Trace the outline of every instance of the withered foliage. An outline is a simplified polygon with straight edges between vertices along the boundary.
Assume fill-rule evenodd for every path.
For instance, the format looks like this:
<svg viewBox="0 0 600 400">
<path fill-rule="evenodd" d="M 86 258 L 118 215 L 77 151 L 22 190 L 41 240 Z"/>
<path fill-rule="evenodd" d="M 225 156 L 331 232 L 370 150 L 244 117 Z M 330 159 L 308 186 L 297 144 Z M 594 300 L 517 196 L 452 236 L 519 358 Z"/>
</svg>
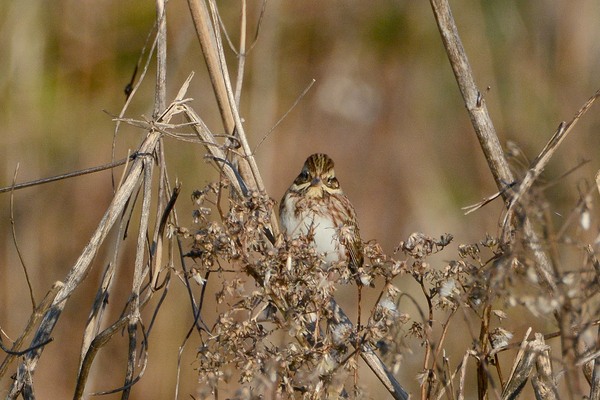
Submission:
<svg viewBox="0 0 600 400">
<path fill-rule="evenodd" d="M 6 355 L 0 367 L 0 377 L 11 376 L 12 385 L 7 398 L 33 398 L 33 376 L 44 348 L 52 342 L 55 325 L 70 298 L 90 270 L 94 258 L 113 226 L 118 226 L 118 240 L 126 239 L 138 197 L 141 206 L 131 289 L 118 319 L 109 321 L 105 310 L 117 268 L 130 267 L 121 262 L 121 243 L 116 244 L 111 261 L 104 271 L 84 329 L 74 399 L 84 397 L 95 355 L 119 331 L 128 335 L 127 366 L 123 384 L 102 393 L 121 392 L 124 399 L 145 373 L 153 323 L 168 292 L 171 276 L 178 272 L 191 297 L 194 325 L 187 338 L 195 334 L 199 341 L 194 366 L 198 370 L 199 386 L 193 398 L 364 398 L 377 392 L 403 400 L 409 397 L 403 386 L 414 388 L 411 395 L 424 399 L 513 399 L 520 396 L 529 380 L 536 399 L 581 398 L 600 400 L 600 350 L 598 228 L 593 226 L 593 206 L 598 194 L 593 184 L 580 185 L 578 202 L 558 219 L 539 178 L 556 150 L 577 121 L 600 95 L 598 90 L 569 123 L 562 122 L 538 156 L 514 177 L 507 164 L 481 93 L 476 86 L 446 0 L 429 1 L 467 108 L 500 193 L 483 200 L 483 205 L 501 197 L 506 205 L 496 232 L 474 243 L 453 243 L 453 235 L 431 236 L 417 232 L 400 241 L 391 257 L 373 240 L 364 243 L 365 265 L 354 275 L 344 262 L 329 266 L 313 246 L 313 232 L 291 240 L 277 234 L 274 201 L 266 194 L 254 154 L 246 138 L 239 107 L 247 44 L 239 45 L 236 88 L 230 82 L 222 39 L 222 23 L 216 2 L 188 2 L 224 124 L 217 134 L 210 131 L 185 95 L 193 74 L 189 76 L 172 103 L 166 103 L 166 19 L 157 19 L 157 89 L 153 121 L 126 119 L 127 104 L 115 121 L 143 128 L 147 134 L 138 149 L 122 163 L 130 163 L 100 224 L 68 274 L 53 286 L 38 308 L 31 289 L 32 315 L 21 336 L 7 348 L 0 339 L 0 347 Z M 182 227 L 173 209 L 182 187 L 169 184 L 164 147 L 166 137 L 200 144 L 222 178 L 193 193 L 193 227 Z M 340 290 L 357 288 L 357 308 L 343 310 L 336 301 Z M 176 262 L 173 249 L 187 241 L 181 265 Z M 142 311 L 147 304 L 154 305 L 150 324 L 144 324 Z M 153 196 L 153 170 L 159 170 L 159 195 Z M 155 228 L 150 227 L 151 204 L 156 198 Z M 337 237 L 346 237 L 351 230 L 340 225 Z M 164 15 L 165 2 L 157 1 L 157 15 Z M 185 122 L 175 125 L 170 119 L 182 114 Z M 29 345 L 24 340 L 38 326 Z M 8 369 L 18 359 L 15 373 Z M 508 146 L 513 155 L 519 155 L 514 146 Z M 244 10 L 240 30 L 246 26 Z M 126 94 L 134 96 L 137 85 Z"/>
<path fill-rule="evenodd" d="M 220 381 L 227 382 L 232 379 L 249 384 L 243 389 L 257 395 L 264 393 L 296 394 L 304 393 L 308 396 L 320 396 L 324 393 L 342 393 L 347 376 L 354 373 L 356 366 L 354 344 L 370 343 L 375 345 L 389 335 L 393 326 L 406 322 L 407 316 L 399 312 L 396 306 L 399 291 L 389 284 L 394 277 L 406 271 L 406 264 L 386 257 L 376 243 L 366 243 L 365 250 L 366 266 L 361 273 L 373 281 L 382 277 L 388 284 L 367 323 L 357 328 L 339 323 L 336 306 L 331 302 L 339 285 L 356 285 L 345 263 L 326 267 L 323 256 L 315 251 L 310 234 L 289 241 L 280 236 L 272 243 L 267 240 L 271 214 L 274 210 L 274 203 L 269 197 L 255 192 L 242 199 L 227 196 L 226 183 L 220 182 L 198 191 L 193 195 L 198 207 L 194 213 L 196 225 L 190 235 L 193 240 L 189 254 L 194 261 L 194 274 L 199 274 L 203 285 L 221 285 L 216 292 L 216 301 L 226 305 L 213 322 L 204 321 L 210 326 L 202 335 L 203 343 L 198 353 L 200 379 L 207 384 L 207 396 L 217 389 Z"/>
<path fill-rule="evenodd" d="M 190 273 L 201 287 L 214 287 L 217 315 L 210 321 L 202 319 L 201 345 L 198 349 L 197 366 L 204 397 L 211 397 L 226 385 L 235 383 L 235 397 L 314 398 L 346 396 L 359 399 L 374 390 L 361 384 L 367 371 L 358 369 L 357 356 L 365 343 L 374 348 L 393 372 L 397 373 L 407 366 L 407 357 L 420 359 L 421 368 L 402 373 L 420 381 L 422 398 L 434 398 L 445 393 L 464 393 L 464 373 L 468 358 L 473 358 L 481 389 L 501 397 L 519 371 L 509 377 L 502 375 L 498 354 L 517 347 L 521 339 L 513 342 L 518 327 L 512 324 L 512 315 L 526 313 L 531 316 L 531 326 L 544 330 L 547 338 L 568 336 L 575 347 L 571 366 L 581 365 L 585 357 L 598 349 L 583 340 L 597 320 L 598 263 L 591 245 L 567 245 L 581 253 L 583 264 L 556 271 L 555 292 L 548 289 L 536 272 L 535 259 L 517 223 L 513 227 L 512 241 L 507 244 L 489 234 L 477 243 L 455 245 L 450 234 L 435 238 L 417 232 L 399 243 L 392 257 L 386 255 L 376 241 L 364 242 L 365 266 L 360 272 L 371 285 L 362 288 L 377 295 L 365 324 L 342 324 L 333 300 L 341 286 L 357 284 L 345 264 L 326 266 L 323 255 L 315 252 L 311 234 L 288 240 L 281 235 L 272 242 L 268 240 L 275 202 L 264 194 L 253 192 L 244 198 L 229 195 L 227 181 L 212 183 L 192 196 L 197 205 L 192 229 L 179 229 L 192 238 L 190 256 L 194 266 Z M 547 353 L 559 357 L 567 351 L 564 340 L 553 345 L 536 344 L 532 360 Z M 576 223 L 574 230 L 564 229 L 563 242 L 580 242 L 578 236 L 568 236 L 567 232 L 582 233 Z M 565 333 L 555 319 L 569 315 L 571 329 Z M 401 290 L 408 279 L 416 283 L 420 291 Z M 540 246 L 558 246 L 547 237 Z M 581 207 L 576 207 L 573 212 L 584 218 Z M 441 252 L 448 255 L 442 260 L 434 256 Z M 563 358 L 561 368 L 568 366 L 570 362 Z M 201 309 L 199 320 L 208 313 Z M 539 218 L 535 223 L 548 224 Z M 511 357 L 504 369 L 512 365 Z"/>
</svg>

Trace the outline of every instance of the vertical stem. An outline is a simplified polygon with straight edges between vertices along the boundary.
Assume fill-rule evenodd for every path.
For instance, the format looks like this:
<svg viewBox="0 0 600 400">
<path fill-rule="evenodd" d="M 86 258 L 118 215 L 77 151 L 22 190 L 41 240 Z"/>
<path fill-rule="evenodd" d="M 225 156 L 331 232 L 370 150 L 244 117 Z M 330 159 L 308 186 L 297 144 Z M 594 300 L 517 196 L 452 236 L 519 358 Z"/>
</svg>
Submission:
<svg viewBox="0 0 600 400">
<path fill-rule="evenodd" d="M 488 351 L 489 324 L 491 315 L 491 307 L 488 303 L 484 309 L 480 330 L 479 341 L 481 349 L 480 354 L 480 358 L 477 363 L 478 399 L 483 400 L 488 399 L 488 386 L 487 363 L 486 359 Z"/>
<path fill-rule="evenodd" d="M 510 193 L 503 190 L 507 184 L 514 182 L 515 178 L 510 170 L 489 114 L 482 94 L 476 86 L 471 68 L 447 0 L 430 0 L 436 21 L 453 71 L 473 126 L 497 186 L 503 193 L 505 200 L 509 198 Z M 523 229 L 526 239 L 526 243 L 532 252 L 536 261 L 536 270 L 544 285 L 551 294 L 558 295 L 557 293 L 553 293 L 556 287 L 554 280 L 554 269 L 547 253 L 541 249 L 539 237 L 528 218 L 524 218 Z"/>
<path fill-rule="evenodd" d="M 225 79 L 222 72 L 218 55 L 215 35 L 208 8 L 204 0 L 188 0 L 188 4 L 206 64 L 209 71 L 209 74 L 225 129 L 227 134 L 232 134 L 234 130 L 235 124 L 232 111 L 228 101 L 225 83 Z"/>
<path fill-rule="evenodd" d="M 474 80 L 473 73 L 463 46 L 447 0 L 430 0 L 436 21 L 454 74 L 464 100 L 465 105 L 479 141 L 498 188 L 502 188 L 515 180 L 510 170 L 486 106 L 485 101 Z"/>
<path fill-rule="evenodd" d="M 433 304 L 424 284 L 422 276 L 416 280 L 419 282 L 422 291 L 427 301 L 428 309 L 428 319 L 425 328 L 426 345 L 425 346 L 425 354 L 423 362 L 423 370 L 427 373 L 427 377 L 423 379 L 423 383 L 421 386 L 421 400 L 427 400 L 430 396 L 432 382 L 431 379 L 432 375 L 429 361 L 431 357 L 432 352 L 431 348 L 432 344 L 431 336 L 433 328 Z"/>
<path fill-rule="evenodd" d="M 243 81 L 245 66 L 246 57 L 247 17 L 247 5 L 246 0 L 242 0 L 242 11 L 240 25 L 240 39 L 238 55 L 238 66 L 236 83 L 235 90 L 235 103 L 238 110 L 240 106 L 241 93 Z"/>
<path fill-rule="evenodd" d="M 167 62 L 167 34 L 166 17 L 165 0 L 156 0 L 157 17 L 158 21 L 157 46 L 157 73 L 155 95 L 155 101 L 153 113 L 156 120 L 165 111 L 166 105 L 166 84 Z M 162 254 L 162 243 L 158 236 L 159 232 L 160 216 L 165 207 L 168 188 L 165 188 L 168 180 L 166 169 L 167 167 L 162 139 L 159 140 L 157 151 L 159 174 L 158 181 L 157 212 L 154 229 L 153 244 L 159 247 L 155 253 L 154 265 L 150 265 L 150 271 L 155 270 L 152 279 L 153 287 L 158 276 L 158 268 L 154 266 L 159 266 Z"/>
<path fill-rule="evenodd" d="M 250 189 L 265 193 L 264 184 L 253 154 L 248 142 L 242 122 L 235 104 L 235 96 L 232 89 L 219 31 L 215 29 L 215 24 L 212 22 L 207 4 L 202 0 L 187 0 L 208 68 L 209 74 L 221 113 L 226 133 L 231 134 L 235 133 L 240 142 L 244 155 L 238 168 L 241 175 Z M 274 235 L 279 233 L 277 217 L 272 213 L 271 220 L 271 228 Z M 218 21 L 216 5 L 213 1 L 209 0 L 211 10 Z"/>
<path fill-rule="evenodd" d="M 593 363 L 593 369 L 589 400 L 600 400 L 600 357 L 596 357 Z M 600 326 L 599 326 L 596 339 L 596 349 L 600 349 Z"/>
<path fill-rule="evenodd" d="M 167 32 L 166 17 L 165 0 L 156 0 L 156 9 L 158 26 L 157 39 L 157 73 L 155 95 L 155 99 L 153 115 L 156 119 L 165 109 L 166 105 L 166 83 L 167 61 Z"/>
<path fill-rule="evenodd" d="M 481 93 L 477 88 L 474 81 L 472 71 L 462 44 L 447 0 L 430 0 L 436 21 L 452 68 L 473 126 L 497 186 L 501 191 L 507 184 L 515 181 L 507 163 Z M 572 331 L 575 310 L 565 289 L 558 277 L 558 272 L 553 265 L 542 243 L 529 218 L 525 217 L 523 227 L 524 240 L 535 260 L 535 268 L 542 284 L 550 296 L 562 299 L 561 307 L 555 314 L 560 328 L 562 344 L 562 353 L 566 371 L 565 378 L 568 389 L 568 395 L 571 399 L 578 387 L 577 369 L 575 365 L 576 356 L 575 351 L 575 338 Z M 510 193 L 506 190 L 503 195 L 505 200 L 510 198 Z M 485 392 L 485 387 L 481 387 L 480 395 Z M 482 376 L 480 384 L 484 384 Z"/>
</svg>

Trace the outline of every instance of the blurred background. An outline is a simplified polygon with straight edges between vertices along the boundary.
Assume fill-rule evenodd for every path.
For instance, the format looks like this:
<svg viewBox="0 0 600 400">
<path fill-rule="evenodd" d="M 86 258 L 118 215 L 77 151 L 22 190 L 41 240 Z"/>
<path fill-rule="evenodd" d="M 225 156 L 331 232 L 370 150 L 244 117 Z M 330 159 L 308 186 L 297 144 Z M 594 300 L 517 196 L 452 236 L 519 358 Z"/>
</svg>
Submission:
<svg viewBox="0 0 600 400">
<path fill-rule="evenodd" d="M 466 217 L 462 209 L 497 191 L 473 131 L 448 63 L 428 1 L 333 1 L 268 1 L 258 39 L 248 55 L 241 105 L 246 130 L 257 157 L 269 195 L 278 201 L 311 152 L 326 152 L 335 160 L 338 179 L 357 210 L 363 240 L 376 239 L 387 253 L 415 230 L 433 236 L 452 232 L 456 243 L 442 258 L 456 258 L 455 245 L 482 240 L 486 233 L 495 234 L 502 206 L 499 200 Z M 0 164 L 0 186 L 10 186 L 18 166 L 17 183 L 110 162 L 114 128 L 111 116 L 119 113 L 125 101 L 124 87 L 129 82 L 155 20 L 154 2 L 119 0 L 58 0 L 52 1 L 0 2 Z M 506 1 L 454 1 L 453 12 L 470 61 L 503 145 L 512 141 L 521 148 L 525 165 L 537 155 L 561 121 L 568 120 L 600 86 L 600 1 Z M 35 297 L 39 301 L 55 281 L 64 279 L 104 213 L 113 193 L 110 171 L 14 192 L 13 215 L 18 243 L 31 276 Z M 34 380 L 39 399 L 71 398 L 74 389 L 81 335 L 108 252 L 97 256 L 94 268 L 67 308 L 54 333 L 55 342 L 46 348 Z M 172 0 L 168 5 L 168 98 L 172 99 L 191 70 L 196 73 L 188 95 L 194 98 L 193 107 L 214 131 L 221 131 L 220 120 L 186 2 Z M 133 399 L 173 398 L 177 353 L 192 320 L 184 288 L 179 281 L 173 283 L 151 339 L 148 371 L 132 393 Z M 542 178 L 550 183 L 585 159 L 591 161 L 546 191 L 557 219 L 573 208 L 582 186 L 592 183 L 599 167 L 600 113 L 597 104 L 580 122 L 553 159 Z M 0 194 L 0 333 L 5 344 L 19 336 L 31 312 L 28 290 L 11 235 L 10 194 Z M 214 179 L 201 147 L 165 139 L 170 175 L 184 184 L 177 208 L 182 225 L 192 226 L 190 193 Z M 126 337 L 119 336 L 102 352 L 93 369 L 87 392 L 105 390 L 120 386 L 124 375 Z M 154 65 L 126 114 L 131 118 L 151 118 L 154 88 Z M 182 361 L 181 399 L 197 392 L 194 345 L 189 345 Z M 233 43 L 238 44 L 240 1 L 219 1 L 224 25 Z M 422 356 L 417 340 L 400 379 L 413 394 L 418 394 L 417 374 Z M 116 139 L 116 158 L 123 158 L 144 137 L 141 128 L 123 127 Z M 249 37 L 253 37 L 262 3 L 249 1 Z M 118 289 L 110 300 L 112 320 L 120 314 L 122 302 Z M 314 78 L 314 85 L 274 130 L 273 125 L 288 111 Z M 116 285 L 128 293 L 130 271 L 123 271 Z M 236 56 L 229 50 L 230 72 L 236 77 Z M 6 378 L 0 381 L 0 395 L 4 395 L 12 382 Z M 410 283 L 400 281 L 397 286 L 410 291 Z M 463 352 L 452 357 L 455 366 Z M 595 236 L 598 225 L 596 218 L 592 224 Z"/>
</svg>

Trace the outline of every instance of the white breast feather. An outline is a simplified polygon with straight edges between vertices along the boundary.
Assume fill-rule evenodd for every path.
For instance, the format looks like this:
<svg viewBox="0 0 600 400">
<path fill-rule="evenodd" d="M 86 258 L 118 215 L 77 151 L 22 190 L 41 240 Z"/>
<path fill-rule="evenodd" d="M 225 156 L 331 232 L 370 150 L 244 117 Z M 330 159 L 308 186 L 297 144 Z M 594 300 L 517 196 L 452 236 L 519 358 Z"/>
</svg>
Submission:
<svg viewBox="0 0 600 400">
<path fill-rule="evenodd" d="M 307 234 L 312 226 L 314 234 L 315 250 L 319 253 L 323 254 L 327 263 L 340 261 L 340 254 L 345 254 L 344 247 L 339 241 L 337 231 L 338 227 L 334 225 L 331 220 L 309 210 L 301 212 L 297 218 L 295 215 L 294 208 L 290 199 L 286 199 L 286 212 L 281 215 L 281 223 L 289 238 L 293 238 Z"/>
</svg>

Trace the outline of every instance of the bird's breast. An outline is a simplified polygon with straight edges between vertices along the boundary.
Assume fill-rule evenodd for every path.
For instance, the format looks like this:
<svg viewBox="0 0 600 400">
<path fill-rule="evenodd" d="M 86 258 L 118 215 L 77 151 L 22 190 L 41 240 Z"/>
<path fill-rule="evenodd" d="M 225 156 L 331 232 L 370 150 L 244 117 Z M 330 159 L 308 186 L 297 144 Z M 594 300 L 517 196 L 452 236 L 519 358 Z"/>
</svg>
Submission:
<svg viewBox="0 0 600 400">
<path fill-rule="evenodd" d="M 323 253 L 327 263 L 340 261 L 345 258 L 345 249 L 344 245 L 340 243 L 338 233 L 339 227 L 331 217 L 327 216 L 326 205 L 321 202 L 308 201 L 292 202 L 285 204 L 284 211 L 280 216 L 282 227 L 285 231 L 288 237 L 293 238 L 311 233 L 314 238 L 315 250 L 319 253 Z"/>
</svg>

